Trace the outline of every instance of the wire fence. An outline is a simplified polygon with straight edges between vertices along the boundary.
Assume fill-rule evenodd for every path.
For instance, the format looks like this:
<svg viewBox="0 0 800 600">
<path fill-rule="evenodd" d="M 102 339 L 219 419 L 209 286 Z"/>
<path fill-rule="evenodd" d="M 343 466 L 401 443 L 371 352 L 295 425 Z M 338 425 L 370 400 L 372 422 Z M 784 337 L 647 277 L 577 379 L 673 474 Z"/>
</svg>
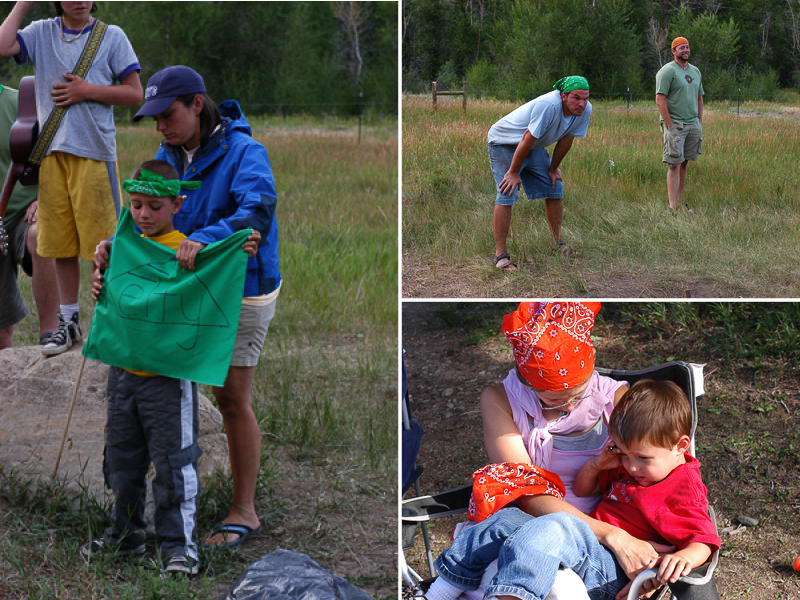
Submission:
<svg viewBox="0 0 800 600">
<path fill-rule="evenodd" d="M 761 102 L 794 105 L 800 105 L 800 93 L 795 89 L 766 93 L 761 93 L 739 88 L 735 94 L 724 94 L 706 93 L 703 101 L 726 104 L 731 108 L 735 107 L 738 115 L 745 103 Z M 480 90 L 471 87 L 464 81 L 459 88 L 453 85 L 447 86 L 433 82 L 431 86 L 418 95 L 426 96 L 431 98 L 432 110 L 436 110 L 437 102 L 441 102 L 443 97 L 452 96 L 458 96 L 457 103 L 463 106 L 462 111 L 466 113 L 469 100 L 493 99 L 510 100 L 504 94 L 500 94 L 495 90 Z M 590 100 L 617 101 L 626 103 L 628 109 L 637 104 L 651 103 L 655 105 L 655 92 L 647 93 L 632 92 L 627 88 L 625 91 L 605 93 L 591 92 Z M 532 93 L 529 100 L 554 90 L 552 89 L 548 89 Z M 404 94 L 413 92 L 404 90 Z"/>
<path fill-rule="evenodd" d="M 314 118 L 357 128 L 358 141 L 362 141 L 362 127 L 376 128 L 385 127 L 387 120 L 395 120 L 398 116 L 398 102 L 319 102 L 297 103 L 257 103 L 239 102 L 243 112 L 252 123 L 260 119 L 280 119 L 285 125 L 293 118 L 307 119 Z M 115 119 L 118 124 L 130 123 L 139 107 L 115 107 Z"/>
<path fill-rule="evenodd" d="M 398 103 L 394 102 L 320 102 L 298 103 L 239 103 L 247 114 L 264 116 L 269 115 L 279 115 L 284 118 L 291 115 L 304 114 L 319 116 L 333 115 L 340 116 L 354 116 L 372 114 L 376 114 L 381 117 L 398 114 Z"/>
</svg>

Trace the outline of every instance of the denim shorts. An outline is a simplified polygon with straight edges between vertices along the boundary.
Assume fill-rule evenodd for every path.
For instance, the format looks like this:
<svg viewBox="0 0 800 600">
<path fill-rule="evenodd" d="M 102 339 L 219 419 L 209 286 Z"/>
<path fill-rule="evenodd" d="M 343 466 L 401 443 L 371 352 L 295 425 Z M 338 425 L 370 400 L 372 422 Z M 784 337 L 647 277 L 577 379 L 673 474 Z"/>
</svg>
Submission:
<svg viewBox="0 0 800 600">
<path fill-rule="evenodd" d="M 560 179 L 556 181 L 555 187 L 553 187 L 548 173 L 551 162 L 547 149 L 532 149 L 523 163 L 520 173 L 521 184 L 528 199 L 537 199 L 541 198 L 554 199 L 563 199 L 563 185 Z M 510 166 L 517 146 L 486 143 L 492 171 L 496 183 L 497 195 L 495 203 L 499 205 L 512 206 L 517 202 L 519 189 L 517 188 L 509 195 L 502 194 L 499 190 L 499 185 Z"/>
<path fill-rule="evenodd" d="M 699 157 L 702 152 L 702 126 L 699 121 L 693 124 L 686 124 L 674 122 L 668 130 L 662 121 L 661 126 L 664 139 L 664 145 L 662 162 L 673 164 L 680 164 L 687 160 L 698 161 Z"/>
</svg>

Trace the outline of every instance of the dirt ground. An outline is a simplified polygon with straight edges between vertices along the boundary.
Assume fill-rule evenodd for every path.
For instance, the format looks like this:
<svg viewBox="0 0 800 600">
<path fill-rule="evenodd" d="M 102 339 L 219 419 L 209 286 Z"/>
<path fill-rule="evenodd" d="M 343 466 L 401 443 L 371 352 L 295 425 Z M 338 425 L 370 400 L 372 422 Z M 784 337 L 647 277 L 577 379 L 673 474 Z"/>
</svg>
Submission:
<svg viewBox="0 0 800 600">
<path fill-rule="evenodd" d="M 800 575 L 791 568 L 794 557 L 800 556 L 800 422 L 800 397 L 795 366 L 779 361 L 751 367 L 716 360 L 705 351 L 701 341 L 679 333 L 668 339 L 633 326 L 607 305 L 592 335 L 598 352 L 597 366 L 630 369 L 644 368 L 672 360 L 705 364 L 705 395 L 698 400 L 697 452 L 723 543 L 716 579 L 721 598 L 800 600 Z M 510 348 L 500 330 L 502 315 L 512 310 L 516 304 L 459 303 L 455 308 L 443 304 L 405 302 L 402 313 L 402 337 L 409 388 L 412 417 L 421 423 L 424 431 L 417 463 L 425 469 L 420 481 L 423 495 L 463 486 L 471 481 L 471 473 L 488 461 L 483 446 L 479 397 L 483 389 L 502 381 L 514 363 Z M 455 517 L 432 522 L 434 557 L 449 545 L 453 525 L 463 518 Z M 428 576 L 419 533 L 413 550 L 405 552 L 410 565 L 419 573 Z M 743 528 L 734 520 L 741 515 L 759 520 L 756 526 Z"/>
<path fill-rule="evenodd" d="M 483 265 L 478 264 L 479 259 L 475 259 L 466 264 L 455 264 L 446 258 L 432 259 L 422 259 L 415 250 L 403 248 L 403 297 L 408 298 L 497 298 L 518 296 L 515 287 L 517 274 L 510 273 L 487 280 L 479 274 L 492 261 L 487 255 Z M 756 296 L 751 291 L 729 286 L 720 281 L 709 279 L 670 277 L 646 271 L 617 271 L 607 276 L 601 277 L 581 267 L 580 260 L 569 268 L 567 279 L 580 281 L 585 290 L 581 297 L 604 298 L 727 298 Z M 574 295 L 574 289 L 566 281 L 548 280 L 540 276 L 535 282 L 536 293 L 546 297 L 569 297 Z M 791 295 L 791 286 L 778 286 L 774 296 Z M 533 267 L 523 262 L 520 266 L 521 271 L 530 271 L 534 278 Z"/>
</svg>

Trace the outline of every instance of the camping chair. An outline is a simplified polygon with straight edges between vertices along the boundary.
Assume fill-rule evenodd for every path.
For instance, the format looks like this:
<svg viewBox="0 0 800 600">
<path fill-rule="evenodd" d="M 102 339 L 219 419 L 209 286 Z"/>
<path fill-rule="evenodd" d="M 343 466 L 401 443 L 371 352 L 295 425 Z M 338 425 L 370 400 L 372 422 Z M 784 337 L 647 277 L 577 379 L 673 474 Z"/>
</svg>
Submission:
<svg viewBox="0 0 800 600">
<path fill-rule="evenodd" d="M 414 484 L 417 498 L 420 496 L 419 478 L 424 469 L 416 464 L 416 460 L 423 431 L 419 422 L 411 418 L 409 400 L 407 378 L 404 359 L 405 351 L 403 351 L 402 376 L 402 497 Z M 402 551 L 399 555 L 399 566 L 404 579 L 415 591 L 419 591 L 417 581 L 422 581 L 421 577 L 406 564 Z M 431 578 L 435 572 L 427 528 L 427 524 L 424 521 L 420 523 Z M 411 533 L 413 546 L 413 536 L 416 528 Z"/>
<path fill-rule="evenodd" d="M 466 512 L 472 489 L 471 484 L 430 496 L 422 496 L 402 501 L 402 535 L 404 551 L 413 548 L 417 524 L 423 525 L 429 520 Z M 679 385 L 691 403 L 692 413 L 692 421 L 690 455 L 695 456 L 695 433 L 697 426 L 697 397 L 704 393 L 703 380 L 703 365 L 695 365 L 682 362 L 670 362 L 654 367 L 633 371 L 596 368 L 599 373 L 619 381 L 627 381 L 630 385 L 641 379 L 670 380 Z M 713 574 L 719 559 L 718 549 L 706 563 L 679 580 L 679 584 L 688 586 L 713 584 Z M 407 566 L 401 552 L 401 575 L 413 587 L 425 587 L 432 580 L 423 580 Z M 637 598 L 641 587 L 645 580 L 656 577 L 657 572 L 650 570 L 645 570 L 636 577 L 630 589 L 629 600 Z M 671 598 L 669 586 L 665 586 L 658 599 Z M 710 518 L 716 523 L 715 512 L 709 507 Z M 426 534 L 425 539 L 426 550 L 430 558 L 430 549 Z M 435 571 L 431 568 L 431 578 L 435 577 Z"/>
</svg>

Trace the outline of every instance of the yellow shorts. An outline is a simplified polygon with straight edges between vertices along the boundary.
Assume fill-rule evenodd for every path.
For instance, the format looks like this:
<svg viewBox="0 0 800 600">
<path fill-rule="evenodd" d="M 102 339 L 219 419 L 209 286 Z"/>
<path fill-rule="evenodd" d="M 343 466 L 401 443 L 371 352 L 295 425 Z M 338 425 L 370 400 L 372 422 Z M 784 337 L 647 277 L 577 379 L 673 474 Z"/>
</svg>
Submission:
<svg viewBox="0 0 800 600">
<path fill-rule="evenodd" d="M 116 162 L 102 162 L 55 151 L 42 161 L 39 177 L 39 199 L 37 219 L 37 249 L 41 256 L 51 258 L 67 258 L 79 255 L 87 261 L 92 261 L 97 243 L 114 235 L 120 204 L 120 187 Z"/>
</svg>

